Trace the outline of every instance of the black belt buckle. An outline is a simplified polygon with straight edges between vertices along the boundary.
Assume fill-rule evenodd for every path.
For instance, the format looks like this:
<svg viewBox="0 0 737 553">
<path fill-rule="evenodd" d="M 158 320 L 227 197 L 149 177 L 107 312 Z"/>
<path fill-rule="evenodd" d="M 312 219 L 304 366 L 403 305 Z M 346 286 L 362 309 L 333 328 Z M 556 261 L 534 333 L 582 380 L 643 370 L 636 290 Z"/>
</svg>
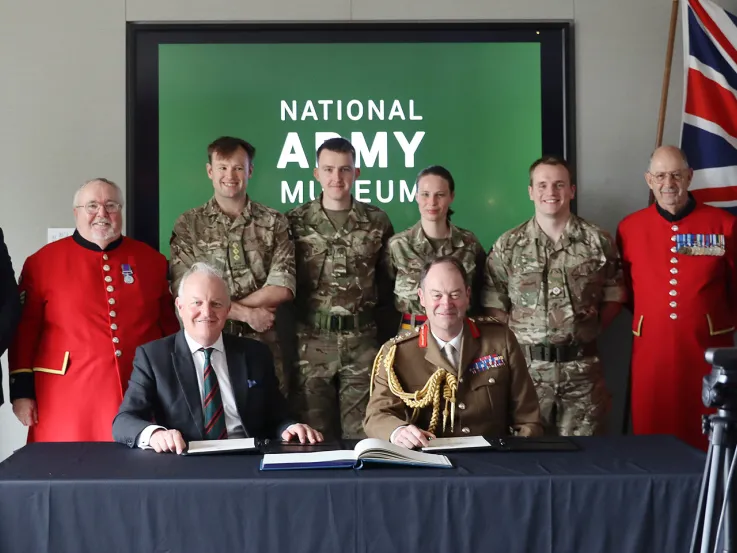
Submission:
<svg viewBox="0 0 737 553">
<path fill-rule="evenodd" d="M 530 347 L 530 354 L 532 359 L 547 362 L 553 361 L 553 353 L 551 345 L 540 344 L 538 345 L 534 345 Z"/>
<path fill-rule="evenodd" d="M 328 330 L 333 331 L 341 331 L 343 326 L 342 323 L 342 317 L 339 315 L 330 315 L 329 319 Z"/>
<path fill-rule="evenodd" d="M 530 346 L 530 353 L 531 359 L 547 362 L 556 362 L 560 363 L 569 361 L 569 351 L 570 347 L 565 345 L 559 345 L 540 344 L 536 345 Z"/>
<path fill-rule="evenodd" d="M 544 361 L 548 362 L 552 362 L 557 360 L 557 353 L 558 351 L 556 346 L 546 345 L 543 348 L 543 353 Z"/>
<path fill-rule="evenodd" d="M 566 362 L 568 361 L 568 347 L 563 345 L 561 346 L 553 346 L 555 350 L 555 361 L 559 363 Z"/>
</svg>

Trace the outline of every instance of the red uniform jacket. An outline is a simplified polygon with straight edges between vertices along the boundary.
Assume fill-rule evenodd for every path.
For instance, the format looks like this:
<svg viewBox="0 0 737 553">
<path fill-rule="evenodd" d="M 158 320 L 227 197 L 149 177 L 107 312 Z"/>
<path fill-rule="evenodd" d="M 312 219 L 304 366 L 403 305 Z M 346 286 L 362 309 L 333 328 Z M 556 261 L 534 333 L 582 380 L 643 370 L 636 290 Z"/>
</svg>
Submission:
<svg viewBox="0 0 737 553">
<path fill-rule="evenodd" d="M 735 267 L 737 218 L 722 209 L 697 204 L 691 213 L 671 223 L 658 212 L 655 205 L 632 214 L 620 223 L 617 238 L 624 266 L 625 279 L 629 288 L 634 318 L 631 389 L 633 427 L 636 434 L 666 433 L 674 435 L 695 446 L 705 448 L 708 440 L 702 433 L 701 415 L 708 413 L 701 400 L 702 378 L 712 370 L 703 357 L 707 347 L 732 347 L 736 315 L 737 274 Z M 725 244 L 720 256 L 718 248 L 696 248 L 685 254 L 678 251 L 685 241 L 704 240 L 697 235 L 713 235 L 705 241 Z"/>
<path fill-rule="evenodd" d="M 47 245 L 27 259 L 22 270 L 20 282 L 21 299 L 24 303 L 20 323 L 9 352 L 11 401 L 18 398 L 36 398 L 39 423 L 29 429 L 28 441 L 112 441 L 112 421 L 121 403 L 132 369 L 133 356 L 137 346 L 175 332 L 179 329 L 168 287 L 166 258 L 146 244 L 124 237 L 103 251 L 74 233 L 74 237 L 66 238 Z M 130 267 L 129 283 L 125 283 L 124 264 Z"/>
</svg>

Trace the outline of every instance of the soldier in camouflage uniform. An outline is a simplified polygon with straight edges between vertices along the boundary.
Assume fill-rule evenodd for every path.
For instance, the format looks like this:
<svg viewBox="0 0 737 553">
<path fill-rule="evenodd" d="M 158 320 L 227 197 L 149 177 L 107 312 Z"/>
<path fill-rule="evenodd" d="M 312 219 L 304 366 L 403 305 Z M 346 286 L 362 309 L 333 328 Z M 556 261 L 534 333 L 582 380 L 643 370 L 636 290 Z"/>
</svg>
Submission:
<svg viewBox="0 0 737 553">
<path fill-rule="evenodd" d="M 441 256 L 452 256 L 460 261 L 468 275 L 472 275 L 470 312 L 478 311 L 480 292 L 484 273 L 485 253 L 481 244 L 474 234 L 451 224 L 450 219 L 452 212 L 450 206 L 454 198 L 454 179 L 448 170 L 441 166 L 431 166 L 422 170 L 417 177 L 417 197 L 421 220 L 410 228 L 392 237 L 389 242 L 387 264 L 391 277 L 395 278 L 394 293 L 394 306 L 402 314 L 401 329 L 412 329 L 426 320 L 418 295 L 419 279 L 422 268 L 426 262 Z"/>
<path fill-rule="evenodd" d="M 368 398 L 370 369 L 378 349 L 376 318 L 378 310 L 391 303 L 391 285 L 383 262 L 386 244 L 393 231 L 388 216 L 379 208 L 355 201 L 351 195 L 352 186 L 360 171 L 355 168 L 355 150 L 348 140 L 336 138 L 325 142 L 317 151 L 318 166 L 313 173 L 324 189 L 320 198 L 287 212 L 295 241 L 297 265 L 298 352 L 299 357 L 292 403 L 299 417 L 322 431 L 326 438 L 364 438 L 362 423 Z"/>
<path fill-rule="evenodd" d="M 208 146 L 207 175 L 213 181 L 214 196 L 204 205 L 185 212 L 176 220 L 171 239 L 171 267 L 172 291 L 176 296 L 183 274 L 196 262 L 201 261 L 209 263 L 221 271 L 230 291 L 232 304 L 224 332 L 257 339 L 268 344 L 273 354 L 281 392 L 287 395 L 288 387 L 276 332 L 273 328 L 277 305 L 293 299 L 295 290 L 294 245 L 290 238 L 288 222 L 284 214 L 249 199 L 246 192 L 248 181 L 252 173 L 255 148 L 247 142 L 237 138 L 221 137 Z"/>
<path fill-rule="evenodd" d="M 605 433 L 605 419 L 611 402 L 596 349 L 596 338 L 618 313 L 625 298 L 622 271 L 616 247 L 610 235 L 600 228 L 570 213 L 570 202 L 576 193 L 567 164 L 562 159 L 547 157 L 535 162 L 530 169 L 529 195 L 535 206 L 535 217 L 504 234 L 497 240 L 488 258 L 482 303 L 489 314 L 507 321 L 511 330 L 515 333 L 530 365 L 530 373 L 535 383 L 547 432 L 563 435 L 589 435 Z"/>
</svg>

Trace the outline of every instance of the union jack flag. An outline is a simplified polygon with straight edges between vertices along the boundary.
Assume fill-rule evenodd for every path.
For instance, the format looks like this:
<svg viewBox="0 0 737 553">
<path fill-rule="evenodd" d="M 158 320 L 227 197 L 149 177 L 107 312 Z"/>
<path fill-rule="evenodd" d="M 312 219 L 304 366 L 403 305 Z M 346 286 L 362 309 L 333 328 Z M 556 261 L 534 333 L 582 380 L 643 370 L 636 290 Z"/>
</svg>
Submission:
<svg viewBox="0 0 737 553">
<path fill-rule="evenodd" d="M 683 2 L 685 85 L 683 122 L 681 132 L 681 145 L 695 174 L 690 189 L 699 201 L 723 208 L 737 215 L 737 17 L 710 0 L 688 0 Z"/>
</svg>

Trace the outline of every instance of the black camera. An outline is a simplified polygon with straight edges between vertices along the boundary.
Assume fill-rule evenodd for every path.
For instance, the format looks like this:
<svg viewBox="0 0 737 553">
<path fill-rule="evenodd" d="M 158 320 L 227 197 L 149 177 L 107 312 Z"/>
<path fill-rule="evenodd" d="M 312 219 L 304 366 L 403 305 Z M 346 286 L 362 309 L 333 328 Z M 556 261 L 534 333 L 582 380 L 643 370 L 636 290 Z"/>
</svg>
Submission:
<svg viewBox="0 0 737 553">
<path fill-rule="evenodd" d="M 702 401 L 706 407 L 727 410 L 737 410 L 737 348 L 710 348 L 705 351 L 705 360 L 712 365 L 712 372 L 703 377 L 702 392 Z"/>
</svg>

